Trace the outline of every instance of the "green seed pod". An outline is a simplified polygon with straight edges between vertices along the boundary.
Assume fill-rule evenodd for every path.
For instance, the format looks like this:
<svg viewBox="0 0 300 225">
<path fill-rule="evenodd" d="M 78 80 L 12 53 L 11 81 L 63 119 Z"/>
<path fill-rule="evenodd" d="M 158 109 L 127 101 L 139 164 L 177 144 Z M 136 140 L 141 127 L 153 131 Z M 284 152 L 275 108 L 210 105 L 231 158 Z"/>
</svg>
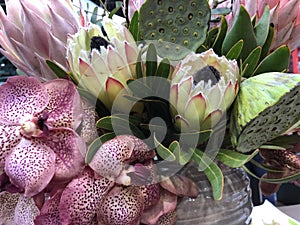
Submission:
<svg viewBox="0 0 300 225">
<path fill-rule="evenodd" d="M 258 148 L 262 145 L 280 135 L 287 130 L 300 119 L 300 74 L 274 73 L 265 73 L 250 78 L 242 82 L 240 87 L 240 91 L 236 99 L 231 115 L 230 127 L 232 142 L 238 151 L 247 152 Z"/>
<path fill-rule="evenodd" d="M 181 0 L 163 0 L 157 1 L 151 0 L 147 0 L 142 6 L 140 10 L 140 33 L 144 41 L 155 44 L 158 51 L 159 56 L 168 58 L 172 60 L 179 60 L 183 58 L 192 51 L 196 51 L 199 46 L 205 41 L 210 17 L 210 9 L 207 0 L 191 0 L 187 1 Z M 156 40 L 164 40 L 159 42 Z M 180 48 L 177 46 L 183 46 Z"/>
</svg>

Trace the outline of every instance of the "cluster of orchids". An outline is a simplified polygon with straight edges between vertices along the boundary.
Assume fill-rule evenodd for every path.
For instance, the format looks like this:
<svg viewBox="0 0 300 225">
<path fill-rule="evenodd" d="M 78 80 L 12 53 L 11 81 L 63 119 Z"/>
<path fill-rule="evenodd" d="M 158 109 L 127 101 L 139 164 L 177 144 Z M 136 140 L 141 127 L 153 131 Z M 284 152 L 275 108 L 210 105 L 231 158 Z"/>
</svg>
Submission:
<svg viewBox="0 0 300 225">
<path fill-rule="evenodd" d="M 244 165 L 250 163 L 259 164 L 252 158 L 259 153 L 264 160 L 259 166 L 267 171 L 260 179 L 261 189 L 267 194 L 274 193 L 283 182 L 292 181 L 299 184 L 300 170 L 299 141 L 300 101 L 300 74 L 288 73 L 290 52 L 300 44 L 300 4 L 298 0 L 285 0 L 259 1 L 251 0 L 221 1 L 193 0 L 189 1 L 157 0 L 124 1 L 123 6 L 124 19 L 107 10 L 100 18 L 95 14 L 89 17 L 82 9 L 76 10 L 69 0 L 6 0 L 6 10 L 0 9 L 0 50 L 17 68 L 20 73 L 7 79 L 0 87 L 0 223 L 7 225 L 15 224 L 58 225 L 171 225 L 177 222 L 176 207 L 181 197 L 197 198 L 200 190 L 192 179 L 181 174 L 180 169 L 192 162 L 196 163 L 211 183 L 214 199 L 221 200 L 224 178 L 219 163 L 234 168 L 242 167 L 250 173 Z"/>
</svg>

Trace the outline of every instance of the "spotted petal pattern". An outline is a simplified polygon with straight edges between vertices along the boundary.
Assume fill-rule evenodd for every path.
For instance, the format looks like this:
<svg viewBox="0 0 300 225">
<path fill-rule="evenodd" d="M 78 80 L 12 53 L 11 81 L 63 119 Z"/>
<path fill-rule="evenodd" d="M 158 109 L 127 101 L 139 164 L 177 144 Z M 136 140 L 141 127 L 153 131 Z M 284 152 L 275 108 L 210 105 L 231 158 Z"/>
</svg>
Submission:
<svg viewBox="0 0 300 225">
<path fill-rule="evenodd" d="M 70 224 L 75 225 L 89 225 L 93 220 L 96 215 L 97 210 L 103 198 L 111 188 L 114 183 L 105 178 L 99 179 L 94 179 L 94 172 L 88 168 L 77 178 L 72 180 L 64 190 L 60 201 L 59 208 L 61 223 L 64 225 Z"/>
<path fill-rule="evenodd" d="M 20 188 L 24 190 L 24 195 L 28 197 L 34 196 L 44 189 L 49 182 L 52 178 L 54 174 L 55 170 L 55 153 L 47 146 L 41 142 L 37 139 L 28 140 L 23 138 L 20 143 L 15 147 L 11 153 L 7 158 L 5 164 L 5 170 L 7 174 L 10 178 L 11 183 Z"/>
<path fill-rule="evenodd" d="M 19 76 L 14 77 L 10 77 L 7 82 L 1 85 L 0 92 L 0 121 L 7 124 L 20 124 L 21 120 L 28 119 L 33 116 L 33 114 L 37 113 L 41 111 L 45 108 L 48 103 L 48 95 L 45 89 L 39 81 L 35 78 L 31 78 Z"/>
<path fill-rule="evenodd" d="M 49 96 L 49 102 L 45 110 L 49 113 L 49 117 L 47 121 L 48 124 L 54 127 L 69 127 L 75 130 L 79 125 L 81 121 L 82 117 L 82 110 L 80 98 L 75 85 L 69 81 L 61 79 L 56 79 L 45 83 L 45 87 Z"/>
<path fill-rule="evenodd" d="M 21 136 L 19 131 L 20 127 L 21 126 L 12 126 L 1 124 L 0 125 L 0 150 L 1 148 L 0 155 L 0 174 L 4 168 L 6 156 L 7 157 L 11 151 L 11 149 L 15 147 L 19 142 L 21 140 Z"/>
<path fill-rule="evenodd" d="M 40 138 L 41 141 L 56 154 L 55 169 L 56 167 L 55 176 L 54 175 L 55 180 L 66 180 L 71 178 L 77 174 L 83 169 L 84 165 L 84 157 L 81 151 L 85 149 L 85 144 L 83 141 L 73 130 L 65 128 L 56 128 L 58 129 L 53 129 L 49 131 L 49 135 L 44 138 Z"/>
</svg>

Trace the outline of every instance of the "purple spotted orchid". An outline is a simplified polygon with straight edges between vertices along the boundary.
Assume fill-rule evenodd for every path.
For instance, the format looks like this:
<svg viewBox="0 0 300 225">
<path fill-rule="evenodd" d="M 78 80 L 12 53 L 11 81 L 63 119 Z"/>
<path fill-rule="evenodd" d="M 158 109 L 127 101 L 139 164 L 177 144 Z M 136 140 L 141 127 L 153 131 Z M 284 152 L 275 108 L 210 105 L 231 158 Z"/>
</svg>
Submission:
<svg viewBox="0 0 300 225">
<path fill-rule="evenodd" d="M 41 192 L 51 182 L 67 182 L 80 172 L 84 165 L 84 160 L 85 144 L 79 136 L 74 130 L 78 127 L 81 121 L 82 113 L 80 98 L 75 86 L 70 81 L 59 79 L 53 80 L 42 84 L 35 77 L 16 76 L 8 79 L 7 82 L 0 86 L 0 144 L 1 148 L 0 155 L 0 172 L 5 172 L 9 178 L 10 182 L 28 197 L 34 196 Z"/>
<path fill-rule="evenodd" d="M 92 225 L 137 225 L 141 223 L 149 225 L 171 225 L 176 223 L 176 208 L 178 196 L 189 196 L 194 197 L 198 195 L 198 189 L 192 181 L 187 178 L 177 175 L 159 182 L 153 161 L 154 153 L 143 141 L 135 137 L 127 135 L 120 135 L 113 139 L 104 143 L 97 152 L 87 167 L 64 188 L 60 189 L 46 201 L 35 220 L 35 224 L 51 225 L 55 224 Z"/>
</svg>

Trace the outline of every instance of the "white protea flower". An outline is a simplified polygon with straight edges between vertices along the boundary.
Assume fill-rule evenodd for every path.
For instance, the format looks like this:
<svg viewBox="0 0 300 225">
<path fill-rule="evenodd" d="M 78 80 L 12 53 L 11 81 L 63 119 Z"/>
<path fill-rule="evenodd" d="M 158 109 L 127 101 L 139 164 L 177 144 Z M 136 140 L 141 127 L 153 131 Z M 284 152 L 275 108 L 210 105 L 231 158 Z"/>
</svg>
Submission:
<svg viewBox="0 0 300 225">
<path fill-rule="evenodd" d="M 117 95 L 122 92 L 126 93 L 127 82 L 128 80 L 136 77 L 135 67 L 138 56 L 138 47 L 132 35 L 126 27 L 110 19 L 105 17 L 102 24 L 105 31 L 105 35 L 99 26 L 91 24 L 88 27 L 82 28 L 74 35 L 70 35 L 68 39 L 67 50 L 67 58 L 72 75 L 78 84 L 87 90 L 96 97 L 100 99 L 108 109 L 111 109 L 113 103 Z M 124 101 L 119 108 L 122 109 L 122 104 L 127 104 L 124 98 Z"/>
<path fill-rule="evenodd" d="M 57 77 L 46 63 L 47 59 L 54 61 L 59 64 L 62 68 L 67 69 L 65 56 L 66 52 L 65 46 L 67 39 L 67 34 L 75 34 L 81 25 L 82 27 L 86 22 L 82 14 L 79 16 L 77 12 L 73 9 L 72 4 L 69 0 L 59 0 L 61 1 L 47 0 L 43 1 L 37 0 L 5 0 L 7 15 L 0 6 L 0 45 L 4 48 L 0 50 L 3 55 L 4 55 L 19 69 L 27 75 L 42 77 L 46 79 L 52 79 Z"/>
<path fill-rule="evenodd" d="M 224 56 L 220 57 L 214 53 L 212 49 L 200 54 L 191 53 L 180 62 L 176 68 L 172 76 L 170 95 L 171 113 L 174 119 L 176 128 L 186 131 L 193 131 L 210 129 L 218 122 L 234 100 L 238 91 L 239 69 L 236 61 L 226 59 Z"/>
</svg>

